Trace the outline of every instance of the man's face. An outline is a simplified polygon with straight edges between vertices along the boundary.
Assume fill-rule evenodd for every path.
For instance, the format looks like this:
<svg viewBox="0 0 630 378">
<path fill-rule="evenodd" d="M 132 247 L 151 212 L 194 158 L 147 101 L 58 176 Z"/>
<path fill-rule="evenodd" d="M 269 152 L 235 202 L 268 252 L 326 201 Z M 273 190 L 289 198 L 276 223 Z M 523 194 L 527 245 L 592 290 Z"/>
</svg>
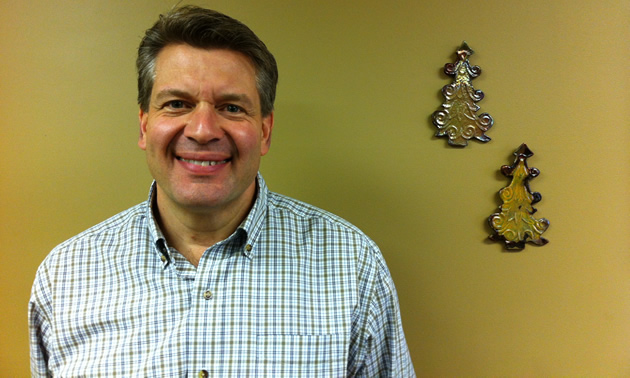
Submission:
<svg viewBox="0 0 630 378">
<path fill-rule="evenodd" d="M 273 114 L 262 117 L 259 95 L 256 86 L 255 67 L 248 57 L 240 53 L 223 49 L 207 50 L 181 44 L 165 46 L 156 59 L 155 78 L 148 111 L 140 111 L 140 132 L 139 147 L 145 151 L 149 169 L 158 186 L 158 204 L 196 213 L 207 213 L 219 210 L 229 211 L 234 207 L 250 206 L 255 190 L 255 179 L 260 163 L 261 156 L 268 153 L 273 123 Z"/>
</svg>

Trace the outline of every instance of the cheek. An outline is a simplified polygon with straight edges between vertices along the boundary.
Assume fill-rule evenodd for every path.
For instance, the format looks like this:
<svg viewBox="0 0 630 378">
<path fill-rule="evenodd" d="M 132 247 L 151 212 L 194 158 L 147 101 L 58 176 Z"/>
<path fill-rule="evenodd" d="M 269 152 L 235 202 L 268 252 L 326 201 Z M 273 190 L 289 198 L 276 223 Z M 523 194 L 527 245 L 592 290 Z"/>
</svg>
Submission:
<svg viewBox="0 0 630 378">
<path fill-rule="evenodd" d="M 147 152 L 148 150 L 155 154 L 165 150 L 175 141 L 179 133 L 179 129 L 166 123 L 156 123 L 148 126 L 144 136 L 145 143 Z"/>
<path fill-rule="evenodd" d="M 258 155 L 258 152 L 261 148 L 261 134 L 259 130 L 250 126 L 251 127 L 246 127 L 234 129 L 232 133 L 232 138 L 238 149 L 240 154 L 253 154 Z"/>
</svg>

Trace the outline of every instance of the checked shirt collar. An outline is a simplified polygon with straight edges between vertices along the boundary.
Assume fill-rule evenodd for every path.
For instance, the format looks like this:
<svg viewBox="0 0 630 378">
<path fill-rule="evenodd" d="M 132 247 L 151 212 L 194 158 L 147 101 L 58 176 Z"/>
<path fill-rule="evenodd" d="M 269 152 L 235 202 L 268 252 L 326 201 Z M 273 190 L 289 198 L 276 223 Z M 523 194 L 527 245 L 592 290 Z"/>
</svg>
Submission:
<svg viewBox="0 0 630 378">
<path fill-rule="evenodd" d="M 256 178 L 257 182 L 256 201 L 247 216 L 233 234 L 220 243 L 237 238 L 242 241 L 240 249 L 247 258 L 251 259 L 254 257 L 256 249 L 256 241 L 262 229 L 268 205 L 269 190 L 261 174 L 259 172 Z M 151 241 L 163 262 L 165 267 L 172 261 L 165 238 L 157 223 L 152 210 L 157 189 L 156 182 L 153 180 L 150 190 L 146 208 L 146 216 L 149 235 Z M 244 235 L 244 237 L 239 237 L 239 235 Z"/>
</svg>

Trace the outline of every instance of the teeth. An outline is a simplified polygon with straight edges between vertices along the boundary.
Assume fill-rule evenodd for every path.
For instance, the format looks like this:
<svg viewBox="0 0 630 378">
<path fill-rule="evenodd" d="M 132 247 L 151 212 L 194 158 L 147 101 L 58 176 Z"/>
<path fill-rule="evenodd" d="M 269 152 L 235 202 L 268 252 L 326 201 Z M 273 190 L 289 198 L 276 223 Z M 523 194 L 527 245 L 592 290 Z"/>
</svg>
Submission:
<svg viewBox="0 0 630 378">
<path fill-rule="evenodd" d="M 189 163 L 202 166 L 213 166 L 215 165 L 227 163 L 228 159 L 221 161 L 202 161 L 179 158 L 179 160 Z"/>
</svg>

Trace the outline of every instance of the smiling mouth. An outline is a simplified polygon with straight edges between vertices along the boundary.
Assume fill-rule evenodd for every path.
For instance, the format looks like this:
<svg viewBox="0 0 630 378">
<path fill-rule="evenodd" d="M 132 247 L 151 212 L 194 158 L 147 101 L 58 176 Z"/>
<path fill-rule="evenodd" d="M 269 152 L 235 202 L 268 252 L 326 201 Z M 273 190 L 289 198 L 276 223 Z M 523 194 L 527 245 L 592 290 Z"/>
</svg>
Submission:
<svg viewBox="0 0 630 378">
<path fill-rule="evenodd" d="M 216 161 L 196 160 L 186 159 L 179 157 L 176 158 L 179 160 L 188 163 L 201 166 L 213 166 L 221 164 L 226 164 L 229 160 L 230 159 L 226 159 L 221 161 Z"/>
</svg>

